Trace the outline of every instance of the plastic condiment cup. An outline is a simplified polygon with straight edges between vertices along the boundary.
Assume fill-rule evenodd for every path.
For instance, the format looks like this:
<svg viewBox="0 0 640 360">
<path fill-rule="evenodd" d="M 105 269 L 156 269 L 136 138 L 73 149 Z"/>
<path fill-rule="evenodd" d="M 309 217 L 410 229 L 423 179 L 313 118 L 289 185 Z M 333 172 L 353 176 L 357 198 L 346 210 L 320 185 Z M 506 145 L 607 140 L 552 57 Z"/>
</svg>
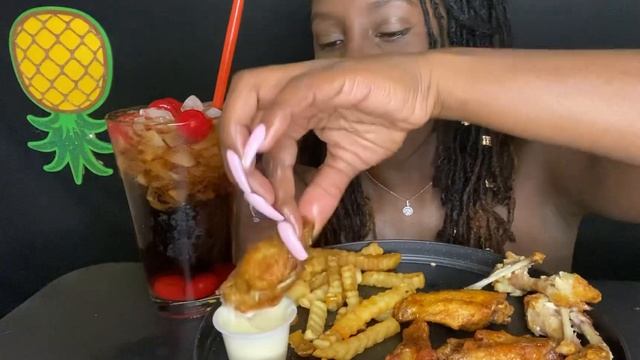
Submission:
<svg viewBox="0 0 640 360">
<path fill-rule="evenodd" d="M 229 360 L 285 360 L 288 348 L 288 338 L 290 330 L 290 325 L 297 315 L 297 307 L 290 299 L 285 298 L 275 307 L 257 311 L 249 315 L 243 314 L 226 305 L 220 306 L 213 315 L 213 326 L 222 334 Z"/>
</svg>

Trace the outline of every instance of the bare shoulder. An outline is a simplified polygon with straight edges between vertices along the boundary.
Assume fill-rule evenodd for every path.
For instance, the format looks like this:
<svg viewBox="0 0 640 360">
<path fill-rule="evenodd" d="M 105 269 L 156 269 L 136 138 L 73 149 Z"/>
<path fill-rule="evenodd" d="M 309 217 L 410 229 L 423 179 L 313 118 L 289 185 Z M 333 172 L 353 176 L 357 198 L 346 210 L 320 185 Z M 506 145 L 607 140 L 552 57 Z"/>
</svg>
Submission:
<svg viewBox="0 0 640 360">
<path fill-rule="evenodd" d="M 577 214 L 593 213 L 625 221 L 637 222 L 640 218 L 640 193 L 636 189 L 637 184 L 640 180 L 640 166 L 633 165 L 616 160 L 564 147 L 521 140 L 517 140 L 515 144 L 518 167 L 519 182 L 532 181 L 526 179 L 533 179 L 540 183 L 541 195 L 552 201 Z"/>
<path fill-rule="evenodd" d="M 575 194 L 582 191 L 581 187 L 585 185 L 584 179 L 591 167 L 592 158 L 589 154 L 564 147 L 521 139 L 514 139 L 514 149 L 516 164 L 516 172 L 515 177 L 516 187 L 524 187 L 528 189 L 536 189 L 528 191 L 532 196 L 540 197 L 545 200 L 569 207 L 575 207 L 574 201 Z"/>
</svg>

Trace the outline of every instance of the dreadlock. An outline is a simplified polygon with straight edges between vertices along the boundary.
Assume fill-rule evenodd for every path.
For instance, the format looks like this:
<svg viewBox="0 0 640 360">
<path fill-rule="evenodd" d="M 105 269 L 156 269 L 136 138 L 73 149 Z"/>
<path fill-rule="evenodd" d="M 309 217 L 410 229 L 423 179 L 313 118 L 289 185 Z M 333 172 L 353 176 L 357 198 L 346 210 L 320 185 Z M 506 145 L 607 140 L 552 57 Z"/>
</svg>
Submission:
<svg viewBox="0 0 640 360">
<path fill-rule="evenodd" d="M 439 241 L 480 248 L 487 248 L 502 253 L 506 242 L 515 241 L 511 228 L 515 204 L 512 188 L 514 165 L 514 157 L 509 136 L 484 128 L 453 121 L 437 121 L 435 128 L 438 141 L 434 167 L 435 171 L 433 183 L 441 192 L 441 202 L 445 212 L 444 222 L 436 237 Z M 510 30 L 506 7 L 503 0 L 420 0 L 428 33 L 429 48 L 456 47 L 511 47 Z M 367 237 L 375 227 L 371 209 L 360 182 L 357 177 L 348 187 L 335 213 L 319 237 L 317 243 L 322 246 L 339 243 L 358 241 Z M 324 144 L 315 137 L 307 137 L 300 146 L 311 151 L 300 162 L 318 166 L 326 154 Z M 506 218 L 499 214 L 499 209 L 506 211 Z"/>
</svg>

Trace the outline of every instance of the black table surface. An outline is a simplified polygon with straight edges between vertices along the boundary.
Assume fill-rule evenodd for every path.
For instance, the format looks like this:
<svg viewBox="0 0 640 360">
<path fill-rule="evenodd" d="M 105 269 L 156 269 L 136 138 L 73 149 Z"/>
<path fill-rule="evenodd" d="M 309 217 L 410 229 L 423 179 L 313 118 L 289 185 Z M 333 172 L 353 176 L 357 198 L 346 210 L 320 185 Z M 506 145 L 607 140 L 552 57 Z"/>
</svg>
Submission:
<svg viewBox="0 0 640 360">
<path fill-rule="evenodd" d="M 201 319 L 177 320 L 165 318 L 158 314 L 149 299 L 142 267 L 139 263 L 110 263 L 80 269 L 55 280 L 2 319 L 0 319 L 0 358 L 10 360 L 62 360 L 81 359 L 85 360 L 122 359 L 164 359 L 171 360 L 192 359 L 195 338 Z M 594 281 L 594 285 L 603 292 L 603 301 L 595 307 L 616 327 L 627 346 L 631 359 L 640 359 L 640 282 Z"/>
</svg>

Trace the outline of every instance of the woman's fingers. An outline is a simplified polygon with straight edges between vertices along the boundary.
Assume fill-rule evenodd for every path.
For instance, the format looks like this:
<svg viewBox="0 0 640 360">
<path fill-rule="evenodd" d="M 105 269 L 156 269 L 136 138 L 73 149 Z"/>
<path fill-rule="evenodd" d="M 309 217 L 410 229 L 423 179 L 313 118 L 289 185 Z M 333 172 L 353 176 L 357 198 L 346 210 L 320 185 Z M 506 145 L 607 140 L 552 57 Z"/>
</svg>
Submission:
<svg viewBox="0 0 640 360">
<path fill-rule="evenodd" d="M 299 201 L 299 207 L 300 213 L 303 218 L 312 220 L 315 226 L 314 230 L 316 235 L 320 232 L 335 210 L 344 192 L 352 179 L 357 175 L 359 171 L 347 163 L 336 157 L 329 154 L 327 158 L 303 193 Z"/>
<path fill-rule="evenodd" d="M 294 171 L 297 155 L 297 144 L 295 140 L 289 137 L 285 137 L 275 144 L 263 160 L 265 172 L 271 183 L 278 185 L 273 187 L 275 200 L 274 203 L 278 209 L 292 225 L 296 231 L 296 234 L 301 234 L 301 230 L 302 222 L 299 213 L 296 200 L 296 192 Z"/>
</svg>

